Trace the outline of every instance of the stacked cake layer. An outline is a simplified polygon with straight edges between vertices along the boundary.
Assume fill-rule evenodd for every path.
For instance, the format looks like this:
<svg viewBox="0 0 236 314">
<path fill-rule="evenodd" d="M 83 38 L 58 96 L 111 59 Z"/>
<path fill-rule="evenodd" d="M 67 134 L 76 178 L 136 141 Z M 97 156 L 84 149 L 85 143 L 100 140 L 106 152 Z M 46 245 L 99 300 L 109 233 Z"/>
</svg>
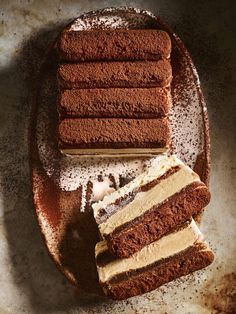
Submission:
<svg viewBox="0 0 236 314">
<path fill-rule="evenodd" d="M 193 220 L 191 220 L 177 230 L 148 245 L 128 258 L 120 259 L 111 254 L 108 249 L 106 241 L 98 242 L 95 249 L 96 263 L 100 282 L 106 294 L 111 297 L 119 300 L 124 299 L 151 291 L 162 285 L 175 279 L 205 267 L 212 263 L 214 256 L 207 244 L 203 239 L 203 236 Z"/>
<path fill-rule="evenodd" d="M 210 198 L 210 194 L 205 184 L 201 182 L 199 176 L 174 156 L 169 157 L 165 155 L 157 159 L 157 165 L 150 168 L 128 184 L 111 194 L 107 196 L 100 202 L 93 204 L 94 215 L 102 237 L 107 240 L 109 248 L 114 254 L 120 257 L 127 257 L 139 250 L 146 245 L 160 238 L 178 225 L 200 212 L 209 202 Z"/>
<path fill-rule="evenodd" d="M 74 155 L 125 156 L 148 155 L 157 154 L 169 149 L 171 136 L 168 116 L 171 105 L 170 85 L 172 77 L 172 69 L 169 61 L 171 50 L 171 40 L 166 32 L 159 30 L 107 30 L 75 31 L 68 29 L 62 33 L 58 41 L 58 52 L 60 59 L 58 74 L 59 93 L 58 100 L 58 110 L 60 118 L 58 131 L 59 139 L 59 148 L 64 153 Z"/>
<path fill-rule="evenodd" d="M 159 118 L 167 115 L 170 108 L 171 100 L 169 90 L 162 88 L 156 87 L 154 88 L 113 88 L 105 89 L 101 88 L 87 89 L 71 89 L 61 90 L 58 101 L 58 108 L 61 118 L 71 117 L 76 118 L 110 118 L 114 117 L 119 118 Z"/>
<path fill-rule="evenodd" d="M 113 155 L 117 154 L 121 155 L 122 153 L 126 154 L 139 155 L 146 152 L 153 153 L 163 152 L 163 147 L 168 145 L 169 130 L 167 118 L 159 119 L 123 119 L 125 120 L 114 118 L 89 118 L 73 119 L 69 118 L 61 121 L 59 127 L 60 141 L 60 145 L 64 147 L 64 152 L 70 154 L 84 155 L 97 154 L 109 156 L 110 152 Z"/>
<path fill-rule="evenodd" d="M 98 225 L 102 241 L 97 244 L 95 251 L 99 280 L 106 294 L 116 299 L 123 299 L 150 291 L 165 283 L 194 271 L 205 267 L 213 261 L 213 254 L 205 242 L 201 233 L 191 216 L 200 212 L 209 203 L 210 194 L 205 184 L 201 182 L 199 176 L 175 156 L 162 155 L 155 159 L 155 164 L 145 172 L 123 187 L 107 196 L 102 200 L 92 205 L 95 219 Z"/>
<path fill-rule="evenodd" d="M 70 89 L 75 88 L 115 88 L 113 87 L 132 88 L 165 87 L 169 85 L 172 77 L 172 72 L 170 64 L 168 60 L 159 60 L 157 61 L 148 61 L 104 62 L 68 64 L 60 64 L 58 71 L 58 76 L 59 84 L 62 88 L 66 88 Z"/>
<path fill-rule="evenodd" d="M 170 57 L 171 43 L 169 36 L 166 32 L 154 29 L 151 30 L 147 29 L 137 30 L 115 29 L 110 30 L 105 30 L 75 31 L 71 30 L 63 32 L 58 43 L 58 48 L 61 59 L 73 62 L 82 61 L 113 61 L 120 60 L 118 61 L 137 60 L 157 60 L 163 57 L 168 58 Z"/>
</svg>

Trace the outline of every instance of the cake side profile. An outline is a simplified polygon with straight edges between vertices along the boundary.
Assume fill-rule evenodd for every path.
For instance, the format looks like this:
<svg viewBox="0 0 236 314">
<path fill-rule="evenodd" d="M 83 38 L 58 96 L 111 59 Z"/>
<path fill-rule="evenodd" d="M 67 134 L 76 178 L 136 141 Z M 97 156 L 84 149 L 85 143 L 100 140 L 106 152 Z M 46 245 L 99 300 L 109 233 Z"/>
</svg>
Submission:
<svg viewBox="0 0 236 314">
<path fill-rule="evenodd" d="M 92 205 L 95 219 L 98 225 L 102 238 L 107 240 L 108 246 L 112 253 L 120 257 L 127 257 L 141 249 L 146 245 L 160 238 L 164 235 L 171 231 L 178 225 L 191 218 L 191 216 L 202 210 L 210 202 L 210 193 L 207 187 L 200 180 L 199 176 L 183 163 L 175 156 L 161 156 L 157 161 L 157 165 L 152 167 L 125 186 L 105 197 L 103 200 Z"/>
<path fill-rule="evenodd" d="M 212 263 L 214 256 L 207 244 L 203 239 L 203 236 L 193 220 L 190 222 L 186 223 L 177 230 L 150 244 L 144 247 L 141 251 L 137 252 L 128 258 L 120 259 L 111 254 L 105 241 L 97 243 L 95 250 L 96 261 L 99 278 L 100 283 L 106 295 L 114 299 L 120 300 L 145 293 L 153 290 L 166 283 L 195 271 L 203 268 Z"/>
<path fill-rule="evenodd" d="M 171 106 L 171 101 L 170 88 L 160 88 L 115 88 L 105 89 L 101 88 L 87 89 L 80 89 L 62 90 L 59 94 L 57 107 L 61 118 L 65 117 L 76 118 L 154 118 L 159 118 L 168 114 Z"/>
<path fill-rule="evenodd" d="M 156 29 L 141 29 L 137 30 L 116 29 L 112 30 L 100 30 L 80 31 L 66 30 L 61 35 L 57 45 L 59 57 L 63 60 L 76 62 L 79 61 L 110 61 L 118 60 L 122 61 L 131 60 L 156 60 L 162 58 L 169 58 L 171 50 L 171 41 L 169 35 L 164 31 Z"/>
<path fill-rule="evenodd" d="M 101 62 L 79 63 L 73 63 L 75 64 L 68 63 L 60 64 L 58 70 L 58 79 L 59 85 L 63 88 L 101 88 L 124 87 L 124 88 L 131 87 L 164 87 L 169 85 L 172 78 L 172 69 L 169 61 L 165 59 L 165 60 L 154 61 L 114 62 Z"/>
</svg>

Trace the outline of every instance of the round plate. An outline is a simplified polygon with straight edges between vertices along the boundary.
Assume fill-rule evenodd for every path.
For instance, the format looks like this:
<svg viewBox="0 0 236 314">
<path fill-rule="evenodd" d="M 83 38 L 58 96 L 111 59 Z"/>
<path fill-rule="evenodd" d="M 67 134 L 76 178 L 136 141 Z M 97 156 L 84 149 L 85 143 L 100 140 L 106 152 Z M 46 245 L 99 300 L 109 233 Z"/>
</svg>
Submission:
<svg viewBox="0 0 236 314">
<path fill-rule="evenodd" d="M 55 52 L 54 45 L 49 50 L 42 65 L 32 103 L 32 110 L 30 138 L 30 151 L 34 200 L 37 217 L 47 247 L 56 264 L 72 283 L 87 293 L 92 294 L 100 294 L 94 259 L 94 247 L 98 239 L 97 229 L 91 211 L 91 202 L 102 198 L 107 192 L 120 187 L 136 176 L 155 161 L 155 158 L 116 159 L 102 158 L 73 158 L 61 155 L 57 147 L 57 136 L 56 132 L 58 120 L 56 106 L 57 88 L 56 71 L 58 62 Z M 201 90 L 197 73 L 188 53 L 180 39 L 160 19 L 149 12 L 124 8 L 111 8 L 88 13 L 80 17 L 66 28 L 78 31 L 92 29 L 117 28 L 159 28 L 168 32 L 171 37 L 173 45 L 171 60 L 173 71 L 172 93 L 173 105 L 171 116 L 171 120 L 173 139 L 173 152 L 191 167 L 198 172 L 204 182 L 208 183 L 210 162 L 209 153 L 209 139 L 207 111 Z"/>
</svg>

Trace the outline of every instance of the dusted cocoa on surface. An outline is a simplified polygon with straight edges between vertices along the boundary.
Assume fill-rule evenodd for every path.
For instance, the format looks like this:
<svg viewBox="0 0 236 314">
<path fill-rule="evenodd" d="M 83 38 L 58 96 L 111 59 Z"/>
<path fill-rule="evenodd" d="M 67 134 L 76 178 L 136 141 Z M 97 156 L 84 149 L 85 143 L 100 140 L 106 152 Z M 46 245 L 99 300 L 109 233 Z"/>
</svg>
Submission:
<svg viewBox="0 0 236 314">
<path fill-rule="evenodd" d="M 67 30 L 63 32 L 57 44 L 59 56 L 63 60 L 75 62 L 76 61 L 93 61 L 102 60 L 106 61 L 117 60 L 123 61 L 128 60 L 156 60 L 162 58 L 167 58 L 170 56 L 171 48 L 171 41 L 169 36 L 165 31 L 154 29 L 141 29 L 137 30 L 115 29 L 101 30 L 77 31 Z"/>
<path fill-rule="evenodd" d="M 146 61 L 124 62 L 98 62 L 67 64 L 59 64 L 58 77 L 59 85 L 63 88 L 97 88 L 120 87 L 163 87 L 170 84 L 172 77 L 172 69 L 169 60 L 161 60 L 157 61 Z"/>
<path fill-rule="evenodd" d="M 104 89 L 100 88 L 88 89 L 82 89 L 62 90 L 59 95 L 58 102 L 58 110 L 61 117 L 89 117 L 94 118 L 98 117 L 107 118 L 111 117 L 118 118 L 158 118 L 168 114 L 171 104 L 170 88 L 156 88 L 114 88 Z"/>
<path fill-rule="evenodd" d="M 145 246 L 157 240 L 174 229 L 178 225 L 190 219 L 195 214 L 199 213 L 210 201 L 210 192 L 203 182 L 194 182 L 178 193 L 169 198 L 167 201 L 162 204 L 155 206 L 146 213 L 138 218 L 119 227 L 110 234 L 106 238 L 110 251 L 115 255 L 122 258 L 127 257 L 140 250 Z"/>
<path fill-rule="evenodd" d="M 159 119 L 103 119 L 96 118 L 92 119 L 65 119 L 60 122 L 58 131 L 59 137 L 59 145 L 61 149 L 66 148 L 143 148 L 163 148 L 169 145 L 170 137 L 169 122 L 167 118 Z"/>
</svg>

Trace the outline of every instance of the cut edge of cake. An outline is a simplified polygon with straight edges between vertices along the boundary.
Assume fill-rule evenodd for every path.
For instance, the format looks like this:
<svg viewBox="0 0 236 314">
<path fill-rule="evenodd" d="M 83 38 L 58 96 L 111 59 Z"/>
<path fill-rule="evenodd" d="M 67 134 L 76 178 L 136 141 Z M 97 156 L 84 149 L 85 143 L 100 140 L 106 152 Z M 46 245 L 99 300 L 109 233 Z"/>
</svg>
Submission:
<svg viewBox="0 0 236 314">
<path fill-rule="evenodd" d="M 130 257 L 122 259 L 115 257 L 110 253 L 106 240 L 97 243 L 95 250 L 95 256 L 100 283 L 106 295 L 119 300 L 124 299 L 151 291 L 166 283 L 195 271 L 203 268 L 212 263 L 214 259 L 214 255 L 205 241 L 202 234 L 193 219 L 180 227 L 175 231 L 152 243 L 146 246 L 140 251 L 135 253 Z"/>
<path fill-rule="evenodd" d="M 189 219 L 200 211 L 210 202 L 210 193 L 205 184 L 201 182 L 199 177 L 194 171 L 184 164 L 175 156 L 161 155 L 154 161 L 157 163 L 125 186 L 105 197 L 102 201 L 92 204 L 95 219 L 97 223 L 102 238 L 107 240 L 110 250 L 116 255 L 120 257 L 127 257 L 139 250 L 144 246 L 160 238 L 164 235 L 172 230 L 178 225 Z"/>
</svg>

